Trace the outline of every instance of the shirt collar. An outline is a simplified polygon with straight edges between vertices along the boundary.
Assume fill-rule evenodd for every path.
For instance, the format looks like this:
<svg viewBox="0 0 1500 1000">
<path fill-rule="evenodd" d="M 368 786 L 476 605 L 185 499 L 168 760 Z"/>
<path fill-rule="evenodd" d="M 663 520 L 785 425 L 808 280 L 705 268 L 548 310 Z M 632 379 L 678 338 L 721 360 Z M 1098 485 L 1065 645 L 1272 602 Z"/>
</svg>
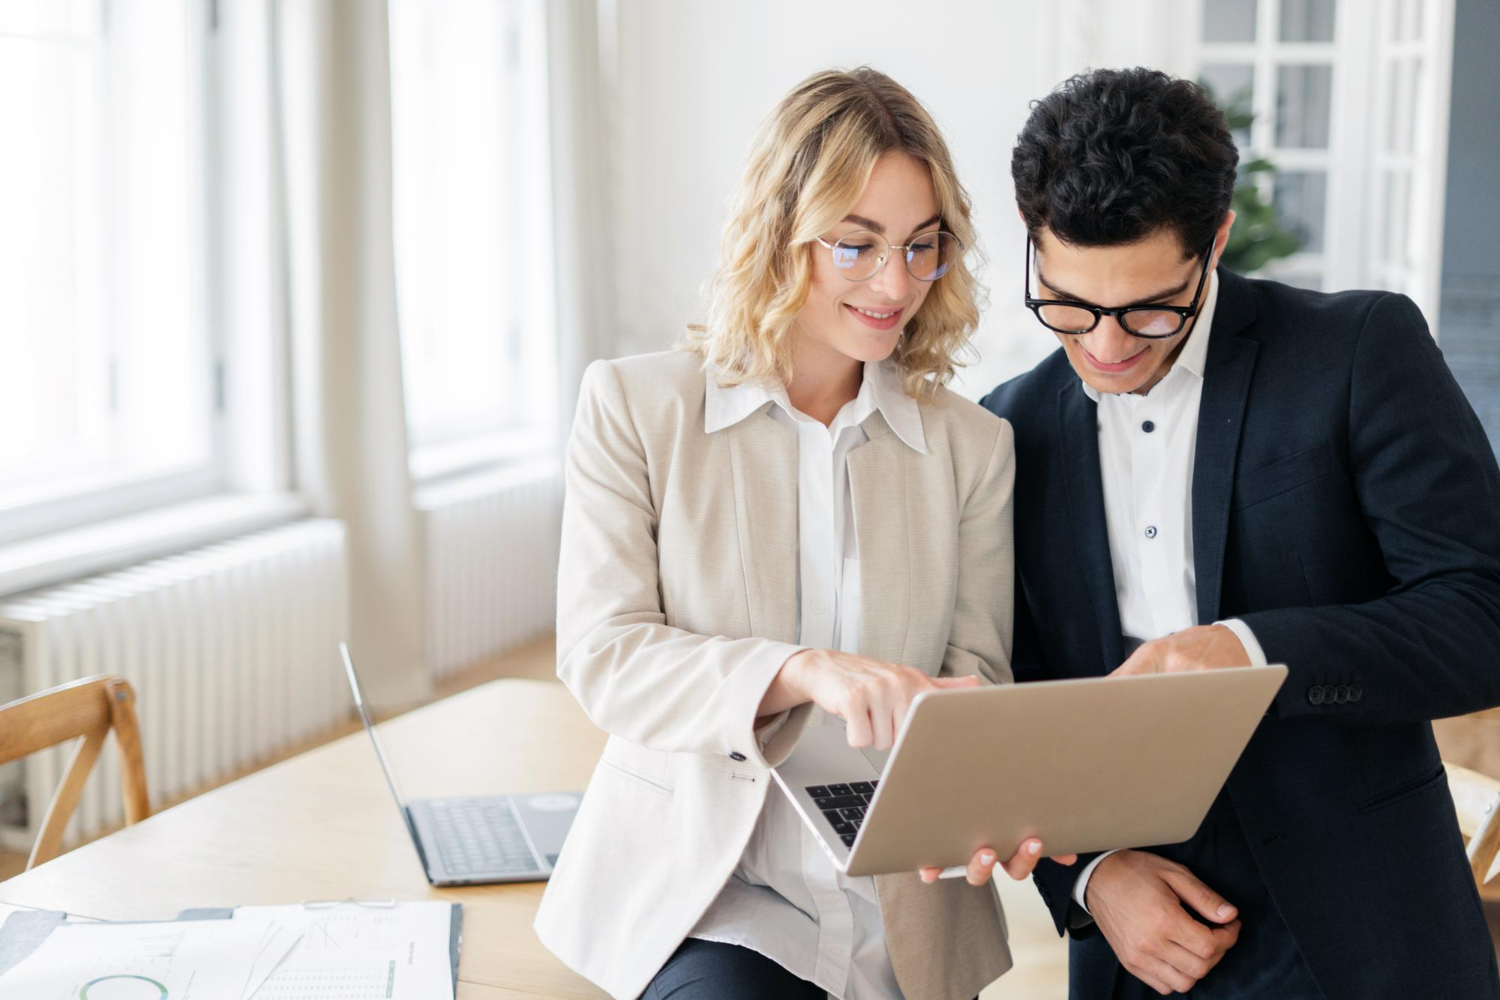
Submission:
<svg viewBox="0 0 1500 1000">
<path fill-rule="evenodd" d="M 1210 334 L 1217 302 L 1219 287 L 1217 271 L 1210 273 L 1204 294 L 1204 298 L 1186 342 L 1172 367 L 1163 380 L 1179 369 L 1189 372 L 1200 379 L 1203 379 Z M 1100 393 L 1080 379 L 1084 392 L 1095 402 L 1099 401 Z"/>
<path fill-rule="evenodd" d="M 881 362 L 865 362 L 860 393 L 853 402 L 855 423 L 859 423 L 872 412 L 880 412 L 891 429 L 906 445 L 919 453 L 926 454 L 925 438 L 919 404 L 903 390 L 901 375 L 889 360 Z M 727 387 L 719 385 L 715 372 L 709 371 L 706 375 L 704 432 L 711 434 L 740 422 L 768 405 L 777 405 L 795 419 L 807 419 L 792 407 L 783 387 L 744 383 Z"/>
</svg>

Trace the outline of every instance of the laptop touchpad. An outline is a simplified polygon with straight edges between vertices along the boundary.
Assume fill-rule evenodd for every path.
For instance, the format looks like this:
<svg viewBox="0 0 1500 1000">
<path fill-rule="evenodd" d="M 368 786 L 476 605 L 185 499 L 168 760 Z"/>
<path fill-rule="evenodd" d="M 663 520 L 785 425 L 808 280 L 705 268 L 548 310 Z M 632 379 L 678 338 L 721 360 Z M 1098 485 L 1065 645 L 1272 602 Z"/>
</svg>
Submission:
<svg viewBox="0 0 1500 1000">
<path fill-rule="evenodd" d="M 865 758 L 874 768 L 877 774 L 883 774 L 887 761 L 891 755 L 891 750 L 879 750 L 872 748 L 865 748 L 860 751 Z"/>
</svg>

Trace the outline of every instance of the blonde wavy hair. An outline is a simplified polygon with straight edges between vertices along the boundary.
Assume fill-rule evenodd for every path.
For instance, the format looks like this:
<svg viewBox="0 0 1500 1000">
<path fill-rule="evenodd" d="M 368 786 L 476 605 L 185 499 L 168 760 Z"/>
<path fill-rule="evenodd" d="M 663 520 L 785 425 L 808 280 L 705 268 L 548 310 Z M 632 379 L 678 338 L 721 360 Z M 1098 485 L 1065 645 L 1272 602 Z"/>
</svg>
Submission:
<svg viewBox="0 0 1500 1000">
<path fill-rule="evenodd" d="M 796 85 L 763 123 L 755 139 L 722 236 L 718 266 L 708 284 L 707 322 L 692 326 L 682 347 L 699 355 L 724 385 L 777 381 L 789 385 L 792 377 L 792 324 L 807 299 L 812 276 L 813 252 L 826 252 L 814 241 L 843 219 L 862 194 L 878 157 L 898 150 L 927 165 L 945 228 L 960 240 L 964 249 L 947 273 L 935 281 L 919 312 L 909 320 L 892 356 L 908 394 L 920 399 L 949 381 L 961 363 L 957 359 L 977 325 L 981 290 L 965 258 L 977 253 L 968 194 L 957 179 L 946 143 L 929 113 L 911 93 L 889 77 L 866 66 L 849 71 L 825 70 Z"/>
</svg>

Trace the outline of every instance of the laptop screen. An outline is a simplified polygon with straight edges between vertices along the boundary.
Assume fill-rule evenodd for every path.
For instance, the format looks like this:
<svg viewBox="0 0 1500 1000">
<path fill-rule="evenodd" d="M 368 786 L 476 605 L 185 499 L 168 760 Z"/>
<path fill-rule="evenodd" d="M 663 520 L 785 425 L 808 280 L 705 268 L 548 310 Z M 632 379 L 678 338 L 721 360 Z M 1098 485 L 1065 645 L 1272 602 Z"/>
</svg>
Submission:
<svg viewBox="0 0 1500 1000">
<path fill-rule="evenodd" d="M 339 647 L 347 679 L 351 689 L 356 707 L 374 748 L 377 759 L 388 786 L 397 804 L 403 819 L 415 842 L 417 838 L 417 833 L 407 811 L 404 798 L 398 788 L 363 696 L 362 692 L 347 644 L 341 641 Z"/>
</svg>

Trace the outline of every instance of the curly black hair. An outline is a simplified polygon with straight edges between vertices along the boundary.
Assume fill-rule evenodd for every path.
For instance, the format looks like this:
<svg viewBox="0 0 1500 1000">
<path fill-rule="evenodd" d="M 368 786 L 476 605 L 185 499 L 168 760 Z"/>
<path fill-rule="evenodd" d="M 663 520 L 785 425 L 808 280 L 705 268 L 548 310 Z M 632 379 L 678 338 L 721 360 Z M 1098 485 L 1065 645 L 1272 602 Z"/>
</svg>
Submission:
<svg viewBox="0 0 1500 1000">
<path fill-rule="evenodd" d="M 1136 242 L 1167 226 L 1177 230 L 1188 258 L 1201 255 L 1229 209 L 1239 157 L 1223 114 L 1200 85 L 1149 68 L 1103 69 L 1075 75 L 1035 103 L 1013 150 L 1012 171 L 1018 205 L 1034 238 L 1044 226 L 1067 245 L 1110 246 Z"/>
</svg>

